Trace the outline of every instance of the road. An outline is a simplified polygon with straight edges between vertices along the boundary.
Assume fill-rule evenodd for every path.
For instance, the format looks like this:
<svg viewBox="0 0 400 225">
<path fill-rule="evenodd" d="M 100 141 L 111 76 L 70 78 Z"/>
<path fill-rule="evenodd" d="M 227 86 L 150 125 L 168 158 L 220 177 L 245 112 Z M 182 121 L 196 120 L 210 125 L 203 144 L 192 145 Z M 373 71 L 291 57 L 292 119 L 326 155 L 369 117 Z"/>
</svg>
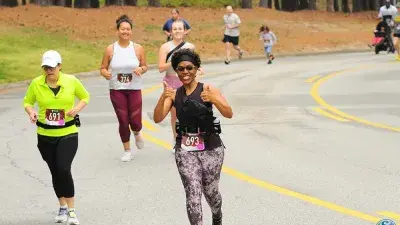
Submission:
<svg viewBox="0 0 400 225">
<path fill-rule="evenodd" d="M 400 222 L 400 164 L 399 155 L 400 107 L 399 102 L 400 63 L 394 62 L 394 55 L 365 53 L 276 58 L 274 64 L 268 65 L 262 60 L 236 61 L 227 66 L 222 63 L 204 65 L 206 75 L 199 78 L 202 82 L 208 82 L 220 88 L 233 108 L 234 115 L 233 119 L 221 119 L 223 127 L 223 141 L 227 147 L 220 187 L 223 197 L 224 225 L 264 225 L 268 224 L 293 225 L 316 224 L 332 225 L 337 224 L 370 225 L 375 224 L 382 218 L 391 218 Z M 145 74 L 145 82 L 143 114 L 144 124 L 143 132 L 146 138 L 145 149 L 139 150 L 132 162 L 124 163 L 120 161 L 123 151 L 119 138 L 117 121 L 108 96 L 107 82 L 99 77 L 89 77 L 82 80 L 92 95 L 91 102 L 81 114 L 80 145 L 73 166 L 77 199 L 76 206 L 81 225 L 116 224 L 121 225 L 136 224 L 179 225 L 188 224 L 185 206 L 185 196 L 171 150 L 171 132 L 168 118 L 160 124 L 151 123 L 153 109 L 161 92 L 160 85 L 161 74 L 153 70 Z M 0 101 L 1 132 L 0 165 L 0 223 L 6 225 L 51 225 L 58 206 L 51 184 L 50 174 L 36 147 L 35 126 L 29 123 L 21 104 L 25 90 L 12 90 L 2 94 Z M 210 211 L 203 197 L 204 224 L 211 224 Z"/>
</svg>

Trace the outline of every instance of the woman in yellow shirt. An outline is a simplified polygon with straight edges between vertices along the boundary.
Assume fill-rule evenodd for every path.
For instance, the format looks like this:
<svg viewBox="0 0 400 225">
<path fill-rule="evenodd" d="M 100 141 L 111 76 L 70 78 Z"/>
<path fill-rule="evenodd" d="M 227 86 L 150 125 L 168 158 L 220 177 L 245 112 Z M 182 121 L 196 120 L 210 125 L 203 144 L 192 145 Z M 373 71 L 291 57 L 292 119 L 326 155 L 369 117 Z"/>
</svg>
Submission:
<svg viewBox="0 0 400 225">
<path fill-rule="evenodd" d="M 60 205 L 59 214 L 55 217 L 55 222 L 60 223 L 67 222 L 68 225 L 75 225 L 80 224 L 75 214 L 74 197 L 75 192 L 74 188 L 74 184 L 71 172 L 71 165 L 77 151 L 78 145 L 78 128 L 80 125 L 78 114 L 86 105 L 89 101 L 89 94 L 80 81 L 74 76 L 65 74 L 61 72 L 61 57 L 58 52 L 51 50 L 44 53 L 41 65 L 45 73 L 33 79 L 29 86 L 23 101 L 25 111 L 29 114 L 30 121 L 38 126 L 37 130 L 38 140 L 37 146 L 43 159 L 47 164 L 51 172 L 54 191 L 59 200 Z M 39 110 L 37 113 L 33 107 L 37 103 Z M 75 106 L 75 97 L 81 101 Z"/>
</svg>

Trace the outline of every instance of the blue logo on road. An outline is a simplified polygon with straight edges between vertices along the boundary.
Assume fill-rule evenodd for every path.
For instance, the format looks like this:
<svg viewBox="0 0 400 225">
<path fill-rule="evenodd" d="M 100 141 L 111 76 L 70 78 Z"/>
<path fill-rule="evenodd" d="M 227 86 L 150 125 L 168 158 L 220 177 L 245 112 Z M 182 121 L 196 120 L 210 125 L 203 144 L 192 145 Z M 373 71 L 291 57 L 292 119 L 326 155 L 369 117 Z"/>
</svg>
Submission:
<svg viewBox="0 0 400 225">
<path fill-rule="evenodd" d="M 397 224 L 393 221 L 389 219 L 383 219 L 379 221 L 376 225 L 395 225 Z"/>
</svg>

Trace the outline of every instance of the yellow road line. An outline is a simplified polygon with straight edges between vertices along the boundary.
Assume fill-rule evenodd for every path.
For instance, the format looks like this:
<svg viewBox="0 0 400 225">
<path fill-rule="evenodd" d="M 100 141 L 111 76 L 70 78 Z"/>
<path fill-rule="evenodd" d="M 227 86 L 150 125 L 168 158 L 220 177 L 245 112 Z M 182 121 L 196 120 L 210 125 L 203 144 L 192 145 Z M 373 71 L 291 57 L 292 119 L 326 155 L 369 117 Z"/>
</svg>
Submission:
<svg viewBox="0 0 400 225">
<path fill-rule="evenodd" d="M 314 75 L 316 76 L 313 76 L 307 79 L 306 81 L 307 83 L 311 83 L 320 78 L 320 76 L 318 75 Z"/>
<path fill-rule="evenodd" d="M 317 198 L 309 196 L 286 189 L 266 182 L 250 176 L 238 171 L 228 167 L 224 166 L 222 168 L 222 172 L 240 180 L 245 181 L 251 184 L 273 191 L 277 192 L 284 195 L 289 196 L 323 207 L 355 217 L 368 221 L 375 223 L 379 221 L 380 219 L 376 217 L 360 212 L 337 205 L 336 204 L 321 200 Z M 143 132 L 144 139 L 162 147 L 168 150 L 172 150 L 172 145 L 145 132 Z"/>
<path fill-rule="evenodd" d="M 392 212 L 387 211 L 383 211 L 381 212 L 377 212 L 378 215 L 380 215 L 390 218 L 400 221 L 400 215 Z"/>
<path fill-rule="evenodd" d="M 142 125 L 147 129 L 151 131 L 158 131 L 158 128 L 154 126 L 153 125 L 150 121 L 143 119 L 142 121 Z"/>
<path fill-rule="evenodd" d="M 286 195 L 320 206 L 345 214 L 368 221 L 375 223 L 377 223 L 380 219 L 376 217 L 360 212 L 350 209 L 328 202 L 309 196 L 286 189 L 266 182 L 247 175 L 231 168 L 224 166 L 223 165 L 222 172 L 238 179 L 260 187 Z M 148 132 L 141 131 L 144 139 L 162 147 L 168 150 L 172 150 L 172 145 L 147 133 Z M 144 94 L 147 94 L 156 90 L 163 86 L 160 84 L 152 87 L 143 91 Z M 216 75 L 220 73 L 215 73 Z"/>
<path fill-rule="evenodd" d="M 335 76 L 336 76 L 352 71 L 357 71 L 362 69 L 366 67 L 357 67 L 352 69 L 340 71 L 335 73 L 332 73 L 320 79 L 315 83 L 313 85 L 310 92 L 311 95 L 318 104 L 329 111 L 337 115 L 350 120 L 366 125 L 372 126 L 372 127 L 384 129 L 398 132 L 400 131 L 400 127 L 394 127 L 379 123 L 373 122 L 354 116 L 348 114 L 342 111 L 327 103 L 319 94 L 318 90 L 322 83 Z"/>
<path fill-rule="evenodd" d="M 321 108 L 314 108 L 315 111 L 327 117 L 338 121 L 345 122 L 350 121 L 346 119 L 335 115 L 330 113 L 326 111 Z"/>
</svg>

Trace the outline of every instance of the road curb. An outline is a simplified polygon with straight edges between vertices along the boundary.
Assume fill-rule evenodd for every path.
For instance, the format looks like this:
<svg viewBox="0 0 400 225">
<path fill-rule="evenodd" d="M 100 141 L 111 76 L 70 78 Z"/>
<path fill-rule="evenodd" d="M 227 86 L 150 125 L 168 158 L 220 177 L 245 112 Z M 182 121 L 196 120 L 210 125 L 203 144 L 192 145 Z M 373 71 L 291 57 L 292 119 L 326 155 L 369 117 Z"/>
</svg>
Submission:
<svg viewBox="0 0 400 225">
<path fill-rule="evenodd" d="M 338 50 L 334 51 L 316 52 L 309 52 L 287 53 L 276 53 L 275 56 L 282 58 L 287 57 L 308 56 L 325 55 L 336 54 L 357 53 L 361 53 L 371 51 L 371 49 L 368 48 L 364 49 L 360 49 Z M 4 84 L 0 84 L 0 92 L 15 88 L 26 87 L 31 83 L 31 79 L 17 82 Z M 97 76 L 101 76 L 98 70 L 94 71 L 84 72 L 72 74 L 80 78 L 92 77 Z M 209 58 L 202 61 L 202 64 L 211 64 L 220 63 L 225 59 L 218 57 L 214 58 Z M 250 55 L 245 57 L 239 60 L 242 61 L 246 61 L 251 60 L 264 59 L 266 55 Z M 148 66 L 148 70 L 156 69 L 158 65 L 154 64 Z M 240 59 L 232 59 L 231 62 L 237 61 Z"/>
</svg>

